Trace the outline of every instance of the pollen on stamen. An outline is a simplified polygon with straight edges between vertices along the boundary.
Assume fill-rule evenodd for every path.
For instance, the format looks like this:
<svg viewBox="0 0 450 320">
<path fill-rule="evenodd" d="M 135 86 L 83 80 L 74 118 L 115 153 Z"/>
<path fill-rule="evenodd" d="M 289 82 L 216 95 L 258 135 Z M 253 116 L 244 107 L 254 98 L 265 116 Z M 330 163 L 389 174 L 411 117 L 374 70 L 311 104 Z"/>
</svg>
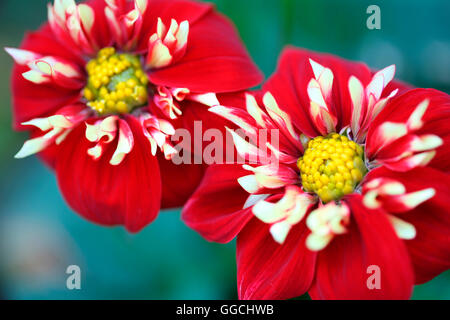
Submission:
<svg viewBox="0 0 450 320">
<path fill-rule="evenodd" d="M 89 61 L 86 67 L 88 75 L 88 80 L 87 85 L 84 90 L 84 97 L 87 101 L 87 105 L 101 115 L 110 114 L 122 114 L 131 112 L 135 108 L 146 105 L 148 98 L 148 93 L 147 88 L 149 81 L 142 67 L 139 57 L 125 53 L 118 54 L 115 49 L 110 46 L 99 51 L 97 57 Z"/>
<path fill-rule="evenodd" d="M 324 203 L 334 200 L 338 200 L 345 195 L 352 193 L 363 178 L 367 171 L 363 158 L 364 152 L 361 146 L 346 137 L 335 133 L 324 136 L 319 136 L 309 141 L 303 157 L 300 158 L 297 163 L 301 173 L 302 184 L 305 191 L 317 194 Z"/>
</svg>

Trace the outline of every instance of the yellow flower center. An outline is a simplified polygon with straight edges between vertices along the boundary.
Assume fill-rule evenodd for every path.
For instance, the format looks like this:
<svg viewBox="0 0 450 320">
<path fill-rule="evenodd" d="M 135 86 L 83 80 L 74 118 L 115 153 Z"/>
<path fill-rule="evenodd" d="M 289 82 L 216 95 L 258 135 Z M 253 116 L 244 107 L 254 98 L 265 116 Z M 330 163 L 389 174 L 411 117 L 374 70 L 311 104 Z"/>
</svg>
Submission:
<svg viewBox="0 0 450 320">
<path fill-rule="evenodd" d="M 84 90 L 84 96 L 87 101 L 87 105 L 101 115 L 108 114 L 122 114 L 131 112 L 135 108 L 145 105 L 148 100 L 147 86 L 149 82 L 148 78 L 143 69 L 140 60 L 138 56 L 124 53 L 118 54 L 115 49 L 110 46 L 99 51 L 97 57 L 89 61 L 86 67 L 88 75 L 88 83 Z"/>
<path fill-rule="evenodd" d="M 303 157 L 299 159 L 297 164 L 301 174 L 302 185 L 305 191 L 315 193 L 320 197 L 323 202 L 328 202 L 333 200 L 337 200 L 344 196 L 353 192 L 363 178 L 367 171 L 363 158 L 364 152 L 362 147 L 344 136 L 334 133 L 326 136 L 319 136 L 309 141 Z"/>
</svg>

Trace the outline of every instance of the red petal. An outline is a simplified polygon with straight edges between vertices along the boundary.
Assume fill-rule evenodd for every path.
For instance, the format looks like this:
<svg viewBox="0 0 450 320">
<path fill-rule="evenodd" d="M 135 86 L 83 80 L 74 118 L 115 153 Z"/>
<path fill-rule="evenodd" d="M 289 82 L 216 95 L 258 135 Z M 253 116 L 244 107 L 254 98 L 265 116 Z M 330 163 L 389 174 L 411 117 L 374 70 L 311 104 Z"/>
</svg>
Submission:
<svg viewBox="0 0 450 320">
<path fill-rule="evenodd" d="M 28 121 L 34 118 L 47 116 L 58 109 L 78 100 L 80 94 L 80 90 L 71 90 L 48 84 L 37 85 L 23 78 L 22 73 L 29 71 L 29 68 L 15 64 L 13 69 L 11 81 L 12 81 L 13 103 L 14 108 L 13 113 L 14 118 L 13 122 L 16 129 L 25 129 L 20 123 Z M 58 57 L 80 64 L 82 67 L 84 62 L 80 56 L 74 54 L 59 43 L 48 26 L 44 25 L 39 31 L 27 34 L 21 46 L 21 49 L 32 51 L 36 53 Z"/>
<path fill-rule="evenodd" d="M 370 156 L 377 150 L 372 146 L 377 145 L 375 133 L 377 128 L 383 123 L 387 121 L 391 122 L 406 123 L 416 107 L 426 99 L 430 101 L 427 110 L 422 119 L 424 124 L 422 128 L 417 131 L 416 135 L 427 134 L 433 134 L 442 138 L 444 142 L 443 146 L 439 147 L 435 156 L 429 166 L 448 172 L 450 171 L 450 163 L 448 160 L 450 156 L 450 131 L 448 125 L 450 118 L 450 95 L 433 89 L 413 89 L 389 101 L 387 105 L 371 124 L 368 132 L 366 145 Z"/>
<path fill-rule="evenodd" d="M 240 299 L 287 299 L 297 297 L 305 293 L 309 288 L 314 276 L 316 254 L 306 249 L 305 242 L 308 231 L 303 222 L 296 225 L 291 229 L 285 242 L 281 245 L 274 241 L 269 230 L 270 226 L 254 218 L 249 223 L 238 236 L 237 247 L 238 294 Z"/>
<path fill-rule="evenodd" d="M 95 18 L 94 24 L 92 27 L 92 31 L 93 37 L 98 45 L 100 49 L 109 46 L 111 46 L 113 41 L 112 36 L 109 31 L 108 23 L 105 14 L 106 1 L 102 0 L 90 0 L 86 2 L 94 10 Z"/>
<path fill-rule="evenodd" d="M 165 0 L 153 0 L 148 2 L 148 6 L 143 18 L 142 32 L 139 38 L 138 48 L 137 51 L 146 51 L 148 48 L 148 40 L 151 35 L 156 32 L 156 27 L 158 18 L 161 18 L 162 22 L 168 26 L 171 22 L 171 19 L 175 19 L 179 23 L 186 20 L 188 21 L 191 27 L 200 19 L 214 9 L 211 4 L 188 0 L 173 0 L 169 1 Z"/>
<path fill-rule="evenodd" d="M 205 170 L 205 165 L 185 164 L 176 165 L 171 160 L 166 160 L 163 154 L 160 151 L 157 156 L 161 173 L 162 189 L 162 208 L 174 208 L 183 206 L 199 185 L 203 177 Z"/>
<path fill-rule="evenodd" d="M 196 155 L 196 159 L 195 164 L 205 164 L 207 165 L 224 163 L 226 159 L 230 159 L 229 163 L 237 158 L 237 154 L 235 150 L 233 139 L 230 133 L 225 130 L 225 126 L 235 128 L 236 126 L 222 117 L 214 113 L 209 111 L 209 106 L 187 99 L 180 102 L 177 102 L 182 111 L 182 115 L 176 119 L 171 121 L 173 127 L 177 130 L 181 137 L 177 137 L 172 140 L 175 146 L 182 146 L 184 151 L 191 152 Z M 222 105 L 242 106 L 245 100 L 244 96 L 241 92 L 236 93 L 218 94 L 217 97 Z M 212 159 L 204 157 L 204 153 L 212 155 Z M 151 109 L 158 113 L 159 111 L 156 106 Z M 186 134 L 189 133 L 189 136 L 185 136 L 182 130 L 187 130 Z M 222 154 L 214 152 L 217 150 L 222 149 Z M 216 137 L 221 139 L 216 141 Z"/>
<path fill-rule="evenodd" d="M 310 296 L 315 299 L 408 299 L 412 293 L 414 278 L 410 260 L 405 246 L 395 233 L 393 228 L 383 212 L 370 210 L 363 206 L 360 195 L 347 196 L 347 201 L 352 211 L 352 219 L 349 232 L 344 235 L 336 236 L 325 250 L 320 252 L 318 258 L 316 279 L 309 292 Z M 369 289 L 368 284 L 373 284 L 371 276 L 376 276 L 368 267 L 378 265 L 380 273 L 380 289 Z"/>
<path fill-rule="evenodd" d="M 398 89 L 396 96 L 400 95 L 409 90 L 414 89 L 414 87 L 407 83 L 406 83 L 395 79 L 390 82 L 389 83 L 383 91 L 381 97 L 379 98 L 385 98 L 391 94 L 394 90 Z M 371 72 L 373 76 L 378 70 Z"/>
<path fill-rule="evenodd" d="M 39 158 L 43 161 L 46 166 L 53 170 L 55 169 L 56 165 L 56 161 L 58 153 L 58 147 L 59 146 L 54 143 L 53 143 L 37 154 Z M 33 139 L 39 137 L 43 135 L 43 132 L 36 128 L 34 128 L 30 130 L 29 139 Z"/>
<path fill-rule="evenodd" d="M 208 240 L 224 243 L 231 241 L 240 231 L 253 216 L 250 209 L 243 210 L 243 207 L 249 195 L 237 182 L 237 178 L 249 174 L 239 165 L 213 165 L 207 169 L 204 179 L 198 189 L 190 199 L 185 206 L 182 213 L 182 218 L 188 226 L 195 230 Z"/>
<path fill-rule="evenodd" d="M 180 117 L 180 121 L 175 122 L 175 126 L 184 128 L 188 130 L 193 134 L 195 126 L 194 125 L 196 121 L 199 126 L 201 123 L 202 133 L 209 129 L 217 129 L 221 131 L 221 132 L 225 132 L 225 126 L 232 126 L 227 120 L 209 111 L 209 106 L 208 106 L 192 101 L 187 100 L 182 102 L 183 115 Z M 192 141 L 194 141 L 194 138 L 200 138 L 198 137 L 192 137 Z M 222 103 L 222 100 L 219 101 Z"/>
<path fill-rule="evenodd" d="M 24 130 L 30 128 L 21 125 L 21 123 L 37 118 L 49 116 L 62 107 L 69 105 L 79 100 L 80 90 L 70 90 L 51 84 L 43 84 L 37 85 L 23 78 L 22 73 L 29 70 L 25 67 L 15 65 L 13 69 L 12 81 L 13 103 L 13 125 L 16 130 Z"/>
<path fill-rule="evenodd" d="M 351 75 L 355 76 L 366 86 L 371 79 L 371 73 L 365 64 L 352 62 L 330 55 L 311 52 L 306 50 L 288 47 L 282 53 L 277 71 L 272 76 L 263 87 L 265 91 L 270 91 L 274 96 L 280 107 L 290 114 L 296 127 L 305 134 L 311 137 L 313 137 L 321 134 L 315 127 L 310 117 L 310 101 L 308 97 L 307 88 L 308 84 L 314 75 L 309 59 L 311 59 L 325 67 L 331 69 L 334 75 L 333 88 L 333 100 L 335 104 L 335 109 L 330 111 L 338 117 L 338 130 L 350 123 L 351 111 L 351 102 L 350 95 L 348 91 L 348 81 Z"/>
<path fill-rule="evenodd" d="M 261 73 L 252 61 L 230 21 L 224 17 L 211 10 L 197 21 L 191 24 L 186 53 L 182 59 L 169 67 L 153 71 L 150 75 L 150 81 L 158 85 L 180 88 L 187 88 L 194 92 L 229 92 L 243 90 L 256 86 L 262 81 L 263 77 Z M 179 10 L 184 10 L 180 5 Z"/>
<path fill-rule="evenodd" d="M 28 50 L 37 53 L 48 56 L 53 56 L 63 58 L 68 61 L 71 61 L 80 65 L 80 66 L 84 66 L 85 62 L 83 58 L 76 51 L 69 49 L 59 42 L 56 38 L 53 32 L 48 24 L 46 23 L 37 31 L 28 33 L 25 37 L 20 47 L 22 49 Z"/>
<path fill-rule="evenodd" d="M 157 158 L 152 156 L 149 143 L 145 138 L 139 124 L 135 119 L 128 117 L 127 121 L 134 135 L 134 147 L 119 166 L 111 166 L 109 162 L 114 152 L 117 139 L 108 146 L 106 151 L 98 161 L 94 161 L 87 153 L 87 149 L 92 146 L 85 137 L 85 125 L 79 125 L 66 139 L 60 146 L 56 167 L 57 177 L 62 193 L 71 207 L 85 218 L 95 223 L 108 226 L 123 225 L 131 232 L 137 232 L 155 219 L 159 211 L 161 199 L 161 179 Z"/>
<path fill-rule="evenodd" d="M 418 206 L 413 210 L 399 215 L 399 218 L 413 224 L 417 232 L 416 237 L 412 240 L 404 241 L 409 251 L 414 268 L 416 277 L 416 283 L 423 283 L 430 280 L 442 272 L 450 268 L 450 177 L 449 175 L 430 168 L 419 168 L 407 173 L 394 172 L 384 168 L 380 168 L 371 172 L 369 179 L 380 177 L 386 177 L 394 179 L 402 183 L 406 188 L 406 192 L 412 192 L 433 187 L 437 194 L 431 199 Z"/>
<path fill-rule="evenodd" d="M 51 169 L 54 170 L 56 166 L 57 150 L 57 146 L 54 144 L 53 144 L 41 152 L 39 154 L 40 159 Z"/>
</svg>

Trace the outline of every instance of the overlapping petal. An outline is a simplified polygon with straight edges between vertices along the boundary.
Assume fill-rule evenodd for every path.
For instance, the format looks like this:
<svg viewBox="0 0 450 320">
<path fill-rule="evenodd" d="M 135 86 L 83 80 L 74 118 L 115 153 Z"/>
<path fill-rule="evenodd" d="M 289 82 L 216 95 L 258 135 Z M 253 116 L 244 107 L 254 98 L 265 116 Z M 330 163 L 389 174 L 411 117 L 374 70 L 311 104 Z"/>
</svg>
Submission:
<svg viewBox="0 0 450 320">
<path fill-rule="evenodd" d="M 385 168 L 378 168 L 370 173 L 367 178 L 367 184 L 380 179 L 388 179 L 404 186 L 404 193 L 378 198 L 383 207 L 392 211 L 401 207 L 409 209 L 395 214 L 400 224 L 398 230 L 398 235 L 413 233 L 412 237 L 405 241 L 415 271 L 416 283 L 422 283 L 430 280 L 450 267 L 450 176 L 433 168 L 418 168 L 409 172 L 405 173 L 391 171 Z M 410 232 L 408 228 L 413 228 Z"/>
<path fill-rule="evenodd" d="M 13 69 L 11 80 L 12 80 L 13 114 L 14 119 L 13 124 L 16 129 L 25 129 L 20 123 L 39 117 L 47 116 L 58 109 L 75 102 L 79 100 L 80 96 L 80 92 L 79 88 L 62 88 L 57 86 L 53 83 L 41 84 L 41 85 L 28 81 L 21 75 L 31 69 L 25 65 L 27 60 L 21 61 L 20 56 L 12 54 L 15 60 L 22 63 L 16 63 Z M 20 49 L 42 56 L 52 56 L 64 59 L 80 66 L 83 61 L 80 56 L 68 50 L 56 40 L 48 26 L 44 26 L 40 31 L 29 33 L 24 40 Z"/>
<path fill-rule="evenodd" d="M 371 124 L 367 138 L 367 153 L 369 157 L 382 163 L 387 162 L 393 168 L 409 168 L 419 165 L 427 165 L 448 172 L 449 168 L 448 156 L 450 152 L 450 132 L 447 125 L 450 115 L 450 97 L 445 93 L 432 89 L 415 89 L 407 92 L 390 101 L 388 105 Z"/>
<path fill-rule="evenodd" d="M 171 87 L 183 87 L 195 92 L 227 92 L 243 90 L 258 85 L 262 79 L 262 75 L 251 61 L 246 50 L 237 36 L 235 30 L 227 19 L 211 10 L 206 14 L 190 25 L 188 46 L 184 57 L 172 65 L 162 69 L 156 70 L 150 74 L 150 81 L 156 84 Z M 222 36 L 225 34 L 234 36 Z"/>
<path fill-rule="evenodd" d="M 316 258 L 317 254 L 306 249 L 305 242 L 308 230 L 303 222 L 294 226 L 283 245 L 275 242 L 269 232 L 270 226 L 254 218 L 247 225 L 238 236 L 237 243 L 238 294 L 240 299 L 250 300 L 259 299 L 287 299 L 303 295 L 309 288 L 314 276 Z"/>
<path fill-rule="evenodd" d="M 124 225 L 131 232 L 138 232 L 149 223 L 155 219 L 160 208 L 161 198 L 161 180 L 158 162 L 157 158 L 151 155 L 150 145 L 142 133 L 142 129 L 137 121 L 131 117 L 127 117 L 127 122 L 134 137 L 134 147 L 119 165 L 114 166 L 109 164 L 116 151 L 116 147 L 119 142 L 117 137 L 107 146 L 104 155 L 95 161 L 88 154 L 88 150 L 94 146 L 85 137 L 85 125 L 80 125 L 74 130 L 61 145 L 58 154 L 56 164 L 56 172 L 60 188 L 69 205 L 77 212 L 90 221 L 103 225 L 111 226 L 116 225 Z"/>
<path fill-rule="evenodd" d="M 371 80 L 371 72 L 365 64 L 350 62 L 334 56 L 326 54 L 320 54 L 305 50 L 288 47 L 282 53 L 277 71 L 274 74 L 263 86 L 264 90 L 272 93 L 280 106 L 285 111 L 291 116 L 296 126 L 301 132 L 310 137 L 320 135 L 320 132 L 312 120 L 310 113 L 310 99 L 308 93 L 308 85 L 310 81 L 321 74 L 319 67 L 313 70 L 311 59 L 314 63 L 331 69 L 333 73 L 333 78 L 327 81 L 332 81 L 332 86 L 329 93 L 333 99 L 333 104 L 329 106 L 331 114 L 338 120 L 337 129 L 342 128 L 350 123 L 351 111 L 351 104 L 350 95 L 347 89 L 349 79 L 352 75 L 356 77 L 365 85 Z"/>
<path fill-rule="evenodd" d="M 246 209 L 245 204 L 249 196 L 240 186 L 237 179 L 246 174 L 241 165 L 213 165 L 208 168 L 205 177 L 197 190 L 183 208 L 182 216 L 183 220 L 187 225 L 195 230 L 208 240 L 224 243 L 231 241 L 241 230 L 253 216 L 249 205 Z"/>
<path fill-rule="evenodd" d="M 162 154 L 158 154 L 158 160 L 161 177 L 162 187 L 162 197 L 161 208 L 175 208 L 182 207 L 192 195 L 202 180 L 206 167 L 201 164 L 193 164 L 193 157 L 191 157 L 192 162 L 188 164 L 181 164 L 177 165 L 170 161 L 164 158 Z"/>
<path fill-rule="evenodd" d="M 381 210 L 369 210 L 363 206 L 361 196 L 349 196 L 346 200 L 352 211 L 352 220 L 350 224 L 348 233 L 335 238 L 327 248 L 319 253 L 317 261 L 317 269 L 315 279 L 309 292 L 310 296 L 315 299 L 408 299 L 411 295 L 414 282 L 414 276 L 409 257 L 406 247 L 398 237 L 387 218 Z M 376 276 L 380 280 L 377 284 Z"/>
<path fill-rule="evenodd" d="M 252 61 L 231 22 L 216 12 L 211 4 L 185 0 L 92 0 L 81 3 L 70 0 L 55 0 L 48 8 L 48 22 L 37 31 L 27 35 L 20 49 L 6 49 L 16 62 L 12 77 L 14 113 L 14 124 L 17 129 L 29 129 L 33 137 L 25 144 L 18 157 L 40 152 L 43 160 L 56 170 L 61 188 L 71 207 L 90 220 L 103 225 L 123 224 L 132 232 L 138 231 L 154 219 L 162 202 L 162 207 L 181 206 L 199 185 L 205 169 L 204 165 L 175 164 L 168 162 L 177 154 L 172 139 L 176 129 L 185 129 L 191 136 L 195 135 L 195 121 L 201 121 L 204 127 L 194 139 L 201 140 L 206 129 L 217 128 L 224 134 L 224 121 L 206 110 L 219 103 L 216 93 L 223 92 L 227 99 L 234 99 L 231 92 L 243 90 L 256 85 L 262 80 L 262 75 Z M 149 104 L 132 110 L 131 114 L 99 114 L 87 105 L 83 89 L 91 76 L 85 71 L 86 65 L 101 49 L 112 46 L 116 52 L 139 56 L 150 83 L 148 88 Z M 70 105 L 83 105 L 86 112 L 76 122 L 46 127 L 38 127 L 44 122 L 53 121 L 59 111 Z M 198 157 L 203 155 L 203 147 L 197 148 L 189 145 L 185 151 L 193 161 L 193 152 Z M 178 184 L 181 176 L 190 183 Z"/>
<path fill-rule="evenodd" d="M 444 125 L 448 112 L 448 94 L 428 89 L 410 90 L 409 86 L 393 80 L 396 67 L 390 66 L 379 71 L 372 71 L 363 64 L 349 62 L 333 56 L 289 48 L 284 51 L 277 71 L 264 86 L 262 92 L 246 96 L 245 104 L 237 107 L 219 105 L 209 109 L 243 129 L 248 136 L 248 140 L 233 134 L 236 149 L 245 161 L 256 160 L 256 164 L 246 165 L 247 174 L 238 178 L 238 182 L 249 195 L 245 201 L 244 208 L 250 208 L 255 218 L 241 225 L 240 217 L 230 224 L 239 226 L 237 249 L 239 298 L 244 299 L 285 299 L 297 296 L 308 290 L 313 299 L 407 299 L 411 296 L 413 285 L 430 279 L 448 268 L 448 240 L 447 175 L 437 170 L 447 171 L 448 162 L 443 158 L 447 151 L 447 131 Z M 330 133 L 340 133 L 366 149 L 365 164 L 361 174 L 369 173 L 353 193 L 335 202 L 324 203 L 300 187 L 299 173 L 295 163 L 303 153 L 311 137 L 326 136 Z M 255 143 L 265 128 L 277 128 L 281 131 L 279 146 L 269 150 L 277 156 L 272 159 L 267 152 L 262 154 Z M 220 214 L 241 211 L 229 210 L 229 204 L 218 201 L 218 207 L 207 207 Z M 203 225 L 206 214 L 196 215 L 192 209 L 190 220 L 196 219 L 196 225 Z M 226 180 L 233 179 L 233 174 L 224 167 L 221 172 L 213 172 Z M 221 193 L 234 197 L 236 182 L 230 181 L 230 189 L 224 188 Z M 194 208 L 205 200 L 200 192 L 188 205 Z M 207 173 L 205 180 L 214 186 L 214 178 Z M 426 210 L 436 212 L 421 220 Z M 319 173 L 320 181 L 330 181 Z M 439 183 L 433 183 L 432 179 L 439 179 Z"/>
</svg>

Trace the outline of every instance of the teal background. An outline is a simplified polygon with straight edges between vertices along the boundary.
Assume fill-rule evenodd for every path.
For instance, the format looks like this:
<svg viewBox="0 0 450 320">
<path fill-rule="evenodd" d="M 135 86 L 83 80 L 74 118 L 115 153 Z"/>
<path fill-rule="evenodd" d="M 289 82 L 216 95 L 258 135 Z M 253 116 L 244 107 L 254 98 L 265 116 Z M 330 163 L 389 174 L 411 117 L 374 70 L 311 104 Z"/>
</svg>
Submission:
<svg viewBox="0 0 450 320">
<path fill-rule="evenodd" d="M 26 134 L 13 132 L 11 125 L 9 76 L 13 61 L 1 50 L 0 55 L 0 171 L 0 297 L 8 299 L 225 299 L 236 298 L 236 276 L 233 243 L 226 245 L 211 244 L 203 240 L 180 221 L 179 211 L 162 212 L 158 220 L 138 235 L 130 235 L 120 228 L 107 229 L 93 225 L 81 219 L 67 207 L 58 190 L 54 175 L 34 157 L 16 161 L 13 157 L 26 138 Z M 420 87 L 432 87 L 448 92 L 450 87 L 450 2 L 445 0 L 413 1 L 381 1 L 349 0 L 345 1 L 315 0 L 216 0 L 217 8 L 233 20 L 254 59 L 268 77 L 273 71 L 282 47 L 288 43 L 314 50 L 334 53 L 346 58 L 363 61 L 376 69 L 395 63 L 397 67 L 397 77 Z M 25 31 L 36 29 L 46 18 L 46 0 L 0 0 L 0 46 L 18 46 Z M 450 273 L 447 272 L 428 283 L 415 288 L 413 299 L 450 299 Z M 68 265 L 80 265 L 82 272 L 82 291 L 68 291 L 65 286 L 66 276 L 65 271 Z M 370 31 L 366 27 L 366 7 L 376 3 L 381 9 L 382 29 Z"/>
</svg>

